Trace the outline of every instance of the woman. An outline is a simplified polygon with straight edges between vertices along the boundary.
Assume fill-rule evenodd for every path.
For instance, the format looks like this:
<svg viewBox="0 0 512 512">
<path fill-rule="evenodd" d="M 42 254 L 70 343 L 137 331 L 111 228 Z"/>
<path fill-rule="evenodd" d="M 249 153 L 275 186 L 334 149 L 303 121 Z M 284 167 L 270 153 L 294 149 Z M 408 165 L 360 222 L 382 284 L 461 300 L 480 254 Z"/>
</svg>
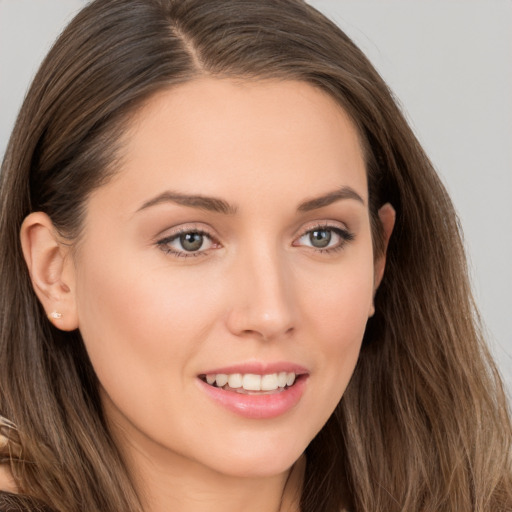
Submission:
<svg viewBox="0 0 512 512">
<path fill-rule="evenodd" d="M 348 38 L 320 14 L 299 0 L 104 0 L 92 2 L 71 22 L 42 65 L 21 111 L 2 165 L 0 366 L 4 506 L 45 507 L 58 511 L 309 511 L 512 510 L 510 422 L 500 380 L 479 333 L 455 214 L 445 191 L 378 74 Z"/>
</svg>

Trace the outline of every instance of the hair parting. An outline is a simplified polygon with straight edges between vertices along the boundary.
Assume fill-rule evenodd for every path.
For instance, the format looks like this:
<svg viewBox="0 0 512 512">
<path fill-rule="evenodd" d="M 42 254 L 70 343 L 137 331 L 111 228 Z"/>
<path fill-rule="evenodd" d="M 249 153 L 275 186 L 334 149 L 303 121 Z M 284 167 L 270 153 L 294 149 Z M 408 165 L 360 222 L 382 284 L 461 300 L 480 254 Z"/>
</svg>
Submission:
<svg viewBox="0 0 512 512">
<path fill-rule="evenodd" d="M 333 98 L 349 114 L 359 132 L 366 159 L 375 255 L 384 251 L 378 208 L 389 201 L 397 211 L 396 226 L 388 246 L 386 273 L 375 299 L 376 313 L 368 322 L 361 355 L 350 384 L 331 418 L 306 450 L 307 462 L 301 512 L 339 512 L 345 505 L 350 511 L 503 512 L 512 510 L 511 422 L 503 386 L 483 338 L 469 283 L 459 223 L 448 195 L 382 79 L 361 52 L 341 30 L 302 0 L 96 0 L 87 5 L 62 33 L 41 66 L 26 97 L 7 148 L 0 177 L 0 460 L 9 464 L 21 493 L 60 512 L 120 510 L 142 512 L 140 501 L 104 417 L 98 391 L 98 383 L 79 332 L 62 332 L 51 324 L 34 294 L 20 247 L 19 230 L 24 218 L 33 211 L 47 212 L 59 232 L 73 244 L 79 243 L 88 196 L 122 168 L 123 142 L 131 120 L 152 95 L 202 76 L 248 80 L 296 80 L 312 84 Z"/>
</svg>

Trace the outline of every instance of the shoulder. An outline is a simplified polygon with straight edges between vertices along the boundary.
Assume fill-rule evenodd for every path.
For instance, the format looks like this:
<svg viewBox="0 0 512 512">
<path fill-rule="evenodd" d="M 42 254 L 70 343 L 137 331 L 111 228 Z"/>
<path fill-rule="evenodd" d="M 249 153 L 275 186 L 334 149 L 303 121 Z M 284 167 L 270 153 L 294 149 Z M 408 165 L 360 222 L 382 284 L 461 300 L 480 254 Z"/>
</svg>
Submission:
<svg viewBox="0 0 512 512">
<path fill-rule="evenodd" d="M 52 512 L 51 509 L 30 497 L 24 495 L 18 494 L 19 490 L 14 480 L 10 470 L 9 459 L 12 454 L 16 452 L 17 443 L 10 443 L 11 439 L 6 432 L 7 431 L 11 434 L 16 431 L 14 424 L 0 415 L 0 512 Z"/>
<path fill-rule="evenodd" d="M 37 503 L 32 499 L 5 491 L 0 491 L 0 512 L 52 512 L 51 509 L 43 505 Z"/>
<path fill-rule="evenodd" d="M 5 464 L 0 464 L 0 512 L 52 512 L 49 508 L 43 505 L 39 504 L 34 500 L 26 496 L 17 494 L 16 486 L 10 472 Z"/>
<path fill-rule="evenodd" d="M 12 493 L 16 493 L 17 491 L 16 486 L 11 474 L 7 465 L 0 463 L 0 492 L 5 491 Z M 1 508 L 0 511 L 1 512 Z"/>
</svg>

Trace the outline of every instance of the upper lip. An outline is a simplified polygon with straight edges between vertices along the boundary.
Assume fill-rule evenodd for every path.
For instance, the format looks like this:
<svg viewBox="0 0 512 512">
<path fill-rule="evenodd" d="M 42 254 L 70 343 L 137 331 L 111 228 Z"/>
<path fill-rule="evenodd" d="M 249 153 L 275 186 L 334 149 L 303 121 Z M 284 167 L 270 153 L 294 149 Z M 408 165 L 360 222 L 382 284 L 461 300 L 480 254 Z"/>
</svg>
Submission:
<svg viewBox="0 0 512 512">
<path fill-rule="evenodd" d="M 199 375 L 228 374 L 248 374 L 263 375 L 283 372 L 294 373 L 297 375 L 308 374 L 308 370 L 303 366 L 290 362 L 246 362 L 210 369 L 200 373 Z"/>
</svg>

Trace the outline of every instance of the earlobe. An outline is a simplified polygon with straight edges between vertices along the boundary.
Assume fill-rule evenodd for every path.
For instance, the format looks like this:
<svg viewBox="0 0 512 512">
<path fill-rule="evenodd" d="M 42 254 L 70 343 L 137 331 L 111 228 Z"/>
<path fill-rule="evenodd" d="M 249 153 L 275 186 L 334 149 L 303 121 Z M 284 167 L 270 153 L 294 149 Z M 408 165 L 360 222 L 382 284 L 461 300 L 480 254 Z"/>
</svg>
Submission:
<svg viewBox="0 0 512 512">
<path fill-rule="evenodd" d="M 76 306 L 74 292 L 74 273 L 71 260 L 69 247 L 62 242 L 49 216 L 41 212 L 35 212 L 25 218 L 20 231 L 21 246 L 35 293 L 42 304 L 50 321 L 59 329 L 69 331 L 78 328 Z"/>
<path fill-rule="evenodd" d="M 378 215 L 382 226 L 383 234 L 383 252 L 376 258 L 374 268 L 374 297 L 384 275 L 386 263 L 386 257 L 389 241 L 395 225 L 396 213 L 394 207 L 389 203 L 385 203 L 378 211 Z M 373 316 L 375 310 L 373 302 L 370 309 L 369 316 Z"/>
</svg>

